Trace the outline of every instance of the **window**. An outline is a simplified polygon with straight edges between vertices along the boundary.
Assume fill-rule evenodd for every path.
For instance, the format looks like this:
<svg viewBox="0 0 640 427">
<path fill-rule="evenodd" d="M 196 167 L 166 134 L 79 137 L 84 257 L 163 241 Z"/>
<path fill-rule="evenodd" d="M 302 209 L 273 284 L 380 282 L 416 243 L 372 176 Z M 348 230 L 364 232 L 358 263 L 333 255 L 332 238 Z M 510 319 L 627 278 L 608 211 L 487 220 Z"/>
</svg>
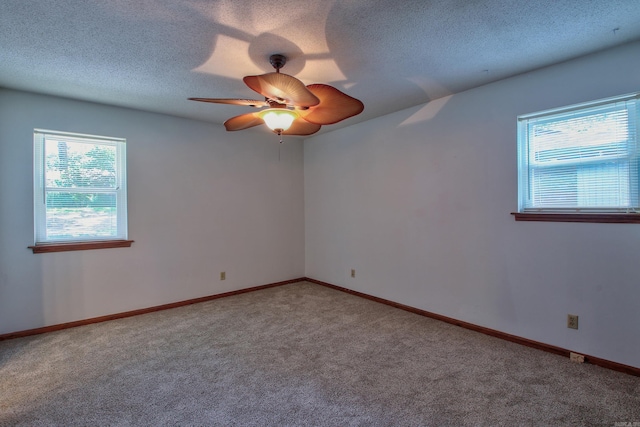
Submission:
<svg viewBox="0 0 640 427">
<path fill-rule="evenodd" d="M 126 143 L 124 139 L 66 133 L 35 129 L 34 134 L 34 198 L 35 240 L 36 245 L 41 244 L 122 240 L 127 239 L 126 176 Z"/>
<path fill-rule="evenodd" d="M 640 211 L 638 178 L 639 170 L 638 124 L 639 120 L 639 94 L 625 96 L 562 108 L 518 117 L 519 213 L 589 214 L 636 213 Z"/>
</svg>

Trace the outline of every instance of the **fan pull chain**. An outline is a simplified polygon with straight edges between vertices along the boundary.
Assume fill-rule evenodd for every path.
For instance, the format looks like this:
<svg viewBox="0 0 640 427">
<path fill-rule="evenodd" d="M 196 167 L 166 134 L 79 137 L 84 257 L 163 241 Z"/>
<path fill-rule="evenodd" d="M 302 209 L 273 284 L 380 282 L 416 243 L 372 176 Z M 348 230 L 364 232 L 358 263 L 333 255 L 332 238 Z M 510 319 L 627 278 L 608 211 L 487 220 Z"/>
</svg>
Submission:
<svg viewBox="0 0 640 427">
<path fill-rule="evenodd" d="M 279 130 L 275 133 L 277 134 L 279 138 L 278 153 L 278 160 L 280 163 L 281 157 L 281 148 L 283 141 L 282 135 L 282 131 Z"/>
</svg>

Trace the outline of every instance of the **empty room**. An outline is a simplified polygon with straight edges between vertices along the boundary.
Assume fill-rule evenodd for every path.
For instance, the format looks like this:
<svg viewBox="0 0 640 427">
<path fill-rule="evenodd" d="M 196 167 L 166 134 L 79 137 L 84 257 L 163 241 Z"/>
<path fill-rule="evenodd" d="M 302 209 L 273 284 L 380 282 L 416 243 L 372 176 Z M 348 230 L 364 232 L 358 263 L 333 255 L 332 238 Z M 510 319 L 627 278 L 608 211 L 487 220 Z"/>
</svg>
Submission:
<svg viewBox="0 0 640 427">
<path fill-rule="evenodd" d="M 637 0 L 478 1 L 300 0 L 296 1 L 208 0 L 3 0 L 0 4 L 0 425 L 432 426 L 555 425 L 640 426 L 640 5 Z"/>
</svg>

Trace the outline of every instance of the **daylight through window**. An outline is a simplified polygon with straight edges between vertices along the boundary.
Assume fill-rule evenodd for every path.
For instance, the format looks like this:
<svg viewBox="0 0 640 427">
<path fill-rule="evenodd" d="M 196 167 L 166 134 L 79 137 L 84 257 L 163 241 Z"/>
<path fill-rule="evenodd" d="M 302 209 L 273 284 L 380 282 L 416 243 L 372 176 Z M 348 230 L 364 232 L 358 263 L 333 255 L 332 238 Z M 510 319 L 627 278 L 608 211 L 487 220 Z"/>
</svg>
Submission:
<svg viewBox="0 0 640 427">
<path fill-rule="evenodd" d="M 518 117 L 519 197 L 519 212 L 591 212 L 595 213 L 632 212 L 640 211 L 638 180 L 639 169 L 638 154 L 638 102 L 639 94 L 630 95 Z"/>
<path fill-rule="evenodd" d="M 74 242 L 127 239 L 126 195 L 126 147 L 124 139 L 66 133 L 35 129 L 34 134 L 34 177 L 35 243 Z"/>
</svg>

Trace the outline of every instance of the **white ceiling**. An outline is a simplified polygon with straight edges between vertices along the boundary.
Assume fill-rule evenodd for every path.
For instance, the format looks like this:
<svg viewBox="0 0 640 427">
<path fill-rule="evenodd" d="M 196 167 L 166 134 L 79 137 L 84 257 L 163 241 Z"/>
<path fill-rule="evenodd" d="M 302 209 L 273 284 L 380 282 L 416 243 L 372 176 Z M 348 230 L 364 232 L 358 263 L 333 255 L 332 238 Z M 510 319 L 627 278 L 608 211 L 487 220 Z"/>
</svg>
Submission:
<svg viewBox="0 0 640 427">
<path fill-rule="evenodd" d="M 261 0 L 1 0 L 0 5 L 0 86 L 222 123 L 229 117 L 251 111 L 249 107 L 188 102 L 187 97 L 232 97 L 261 99 L 242 82 L 242 76 L 274 71 L 267 59 L 271 53 L 283 53 L 290 58 L 282 72 L 296 76 L 306 83 L 329 83 L 364 102 L 366 111 L 339 124 L 322 127 L 327 130 L 349 125 L 500 79 L 640 39 L 640 0 Z"/>
</svg>

